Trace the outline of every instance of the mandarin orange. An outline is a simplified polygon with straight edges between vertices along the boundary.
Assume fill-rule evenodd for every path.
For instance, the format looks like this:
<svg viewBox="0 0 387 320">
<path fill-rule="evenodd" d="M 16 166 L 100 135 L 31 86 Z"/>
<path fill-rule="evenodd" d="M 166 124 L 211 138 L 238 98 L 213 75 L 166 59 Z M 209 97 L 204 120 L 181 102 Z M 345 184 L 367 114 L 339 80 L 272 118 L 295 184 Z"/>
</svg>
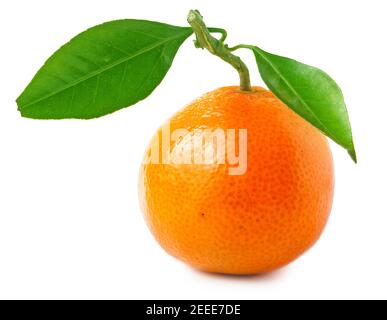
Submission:
<svg viewBox="0 0 387 320">
<path fill-rule="evenodd" d="M 318 240 L 327 222 L 332 204 L 334 184 L 333 161 L 327 140 L 323 134 L 287 107 L 269 91 L 255 86 L 252 92 L 242 92 L 236 87 L 225 87 L 206 94 L 174 115 L 168 124 L 171 133 L 180 130 L 180 137 L 169 141 L 167 151 L 162 150 L 152 155 L 155 145 L 159 145 L 164 136 L 161 129 L 154 137 L 147 151 L 140 171 L 139 186 L 140 203 L 148 226 L 159 243 L 168 253 L 194 267 L 203 271 L 228 274 L 253 274 L 267 272 L 286 265 L 301 255 Z M 230 174 L 230 170 L 235 164 L 220 161 L 217 152 L 220 142 L 227 146 L 230 141 L 219 139 L 204 140 L 203 145 L 188 143 L 202 129 L 220 130 L 247 129 L 247 155 L 245 169 L 238 174 Z M 182 152 L 193 159 L 199 148 L 215 151 L 212 162 L 198 163 L 184 163 L 171 159 Z M 166 151 L 171 161 L 155 163 L 151 158 L 162 158 Z M 237 152 L 243 144 L 237 139 Z"/>
</svg>

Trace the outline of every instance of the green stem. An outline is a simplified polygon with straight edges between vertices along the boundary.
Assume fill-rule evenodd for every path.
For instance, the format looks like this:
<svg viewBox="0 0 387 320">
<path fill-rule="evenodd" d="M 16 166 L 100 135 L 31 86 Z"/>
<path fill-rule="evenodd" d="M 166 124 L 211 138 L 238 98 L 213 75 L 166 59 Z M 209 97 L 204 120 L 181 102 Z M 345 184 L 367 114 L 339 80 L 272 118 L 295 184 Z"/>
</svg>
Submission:
<svg viewBox="0 0 387 320">
<path fill-rule="evenodd" d="M 225 39 L 226 41 L 227 35 L 227 31 L 223 29 L 219 28 L 208 28 L 209 32 L 212 33 L 220 33 L 222 36 L 220 40 L 219 41 L 223 43 L 224 43 Z"/>
<path fill-rule="evenodd" d="M 232 52 L 235 51 L 239 49 L 253 49 L 254 47 L 255 46 L 241 44 L 230 48 L 228 49 Z"/>
<path fill-rule="evenodd" d="M 212 32 L 218 32 L 222 33 L 222 38 L 219 40 L 212 36 L 208 28 L 207 28 L 199 11 L 195 10 L 190 10 L 188 17 L 188 21 L 192 28 L 196 36 L 195 46 L 199 48 L 206 49 L 213 54 L 232 65 L 238 72 L 240 77 L 240 85 L 241 91 L 252 91 L 251 87 L 249 71 L 247 67 L 239 57 L 232 54 L 228 47 L 223 43 L 227 35 L 225 32 L 221 32 L 222 29 L 212 29 Z"/>
</svg>

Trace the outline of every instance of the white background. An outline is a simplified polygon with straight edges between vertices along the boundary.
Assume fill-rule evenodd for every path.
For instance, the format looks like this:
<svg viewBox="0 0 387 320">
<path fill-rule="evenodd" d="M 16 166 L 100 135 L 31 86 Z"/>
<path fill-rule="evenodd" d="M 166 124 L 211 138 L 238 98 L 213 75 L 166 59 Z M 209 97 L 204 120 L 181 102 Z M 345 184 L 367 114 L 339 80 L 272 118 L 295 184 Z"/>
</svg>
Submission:
<svg viewBox="0 0 387 320">
<path fill-rule="evenodd" d="M 0 14 L 0 277 L 0 298 L 89 298 L 128 299 L 217 298 L 254 299 L 287 298 L 387 298 L 387 213 L 386 90 L 387 52 L 386 48 L 387 12 L 385 1 L 339 1 L 335 0 L 313 1 L 193 1 L 170 0 L 112 1 L 17 1 L 3 2 Z M 238 84 L 237 76 L 231 68 L 206 52 L 194 49 L 191 39 L 184 44 L 165 80 L 152 96 L 137 105 L 103 118 L 91 121 L 35 121 L 21 118 L 16 109 L 15 100 L 47 57 L 72 37 L 87 28 L 103 22 L 120 18 L 134 18 L 154 20 L 185 26 L 188 9 L 200 9 L 209 25 L 229 30 L 229 44 L 247 43 L 256 44 L 269 51 L 294 58 L 319 67 L 331 74 L 344 91 L 352 122 L 359 163 L 354 165 L 343 149 L 332 144 L 336 169 L 336 185 L 335 200 L 330 221 L 321 240 L 312 250 L 290 266 L 270 274 L 250 277 L 234 277 L 204 274 L 193 270 L 165 254 L 151 236 L 142 218 L 137 199 L 137 178 L 140 161 L 149 139 L 162 122 L 187 103 L 206 92 L 221 86 Z M 240 52 L 250 67 L 255 84 L 262 85 L 250 52 Z"/>
</svg>

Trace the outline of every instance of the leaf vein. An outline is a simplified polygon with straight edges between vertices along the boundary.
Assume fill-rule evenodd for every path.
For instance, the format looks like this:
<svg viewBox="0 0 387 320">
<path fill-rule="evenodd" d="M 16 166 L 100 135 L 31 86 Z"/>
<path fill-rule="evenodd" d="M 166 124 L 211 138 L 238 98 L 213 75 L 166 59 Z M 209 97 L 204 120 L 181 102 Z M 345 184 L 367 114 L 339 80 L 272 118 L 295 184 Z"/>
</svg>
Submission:
<svg viewBox="0 0 387 320">
<path fill-rule="evenodd" d="M 136 89 L 137 93 L 136 100 L 140 97 L 141 93 L 141 91 L 143 88 L 145 84 L 147 79 L 152 75 L 156 68 L 158 64 L 162 59 L 159 58 L 162 58 L 165 50 L 165 46 L 164 46 L 162 51 L 158 57 L 157 57 L 156 61 L 153 66 L 151 70 L 147 76 L 145 77 L 144 78 L 137 90 Z"/>
</svg>

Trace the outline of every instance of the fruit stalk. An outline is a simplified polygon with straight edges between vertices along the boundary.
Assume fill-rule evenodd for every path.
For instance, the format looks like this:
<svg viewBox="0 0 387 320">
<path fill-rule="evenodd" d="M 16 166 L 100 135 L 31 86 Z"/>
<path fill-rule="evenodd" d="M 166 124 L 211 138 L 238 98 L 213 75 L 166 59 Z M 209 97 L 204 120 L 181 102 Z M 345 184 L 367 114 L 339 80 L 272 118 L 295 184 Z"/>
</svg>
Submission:
<svg viewBox="0 0 387 320">
<path fill-rule="evenodd" d="M 217 56 L 226 62 L 230 64 L 238 71 L 240 78 L 240 85 L 241 91 L 252 91 L 251 86 L 249 71 L 247 67 L 244 63 L 239 57 L 232 54 L 227 45 L 224 44 L 224 37 L 220 41 L 211 35 L 203 20 L 203 18 L 198 10 L 190 10 L 188 17 L 188 22 L 191 26 L 196 36 L 195 46 L 198 48 L 207 49 L 211 53 Z"/>
</svg>

